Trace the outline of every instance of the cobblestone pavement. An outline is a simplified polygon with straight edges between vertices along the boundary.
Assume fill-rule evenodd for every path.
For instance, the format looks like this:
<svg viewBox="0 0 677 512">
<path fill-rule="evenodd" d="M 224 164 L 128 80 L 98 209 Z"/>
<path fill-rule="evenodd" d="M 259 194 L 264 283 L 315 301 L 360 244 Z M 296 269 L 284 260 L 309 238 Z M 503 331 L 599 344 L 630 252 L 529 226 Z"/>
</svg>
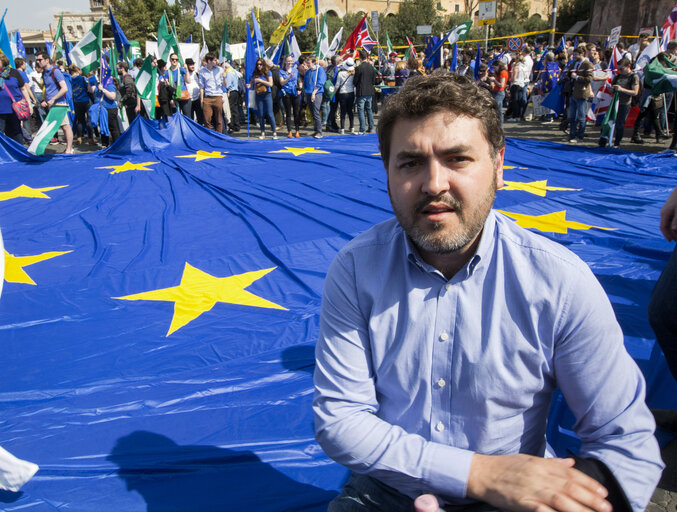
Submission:
<svg viewBox="0 0 677 512">
<path fill-rule="evenodd" d="M 677 438 L 664 448 L 662 454 L 667 467 L 648 507 L 646 512 L 677 512 Z M 537 121 L 514 123 L 506 122 L 505 127 L 506 137 L 546 141 L 566 144 L 566 135 L 560 130 L 557 122 L 549 124 L 543 124 Z M 631 129 L 626 129 L 625 137 L 620 147 L 624 150 L 651 153 L 658 153 L 666 150 L 669 145 L 670 140 L 657 144 L 653 139 L 645 138 L 646 142 L 642 145 L 630 143 Z M 600 131 L 599 127 L 588 125 L 585 140 L 571 147 L 596 147 Z M 250 133 L 247 137 L 246 124 L 241 131 L 237 134 L 237 138 L 253 140 L 258 140 L 259 131 L 257 126 L 250 126 Z M 92 146 L 85 144 L 74 148 L 77 153 L 85 153 L 101 149 L 100 145 Z M 312 126 L 301 129 L 301 134 L 305 141 L 316 142 L 312 137 Z M 62 153 L 65 149 L 65 143 L 50 145 L 46 153 Z M 285 130 L 279 130 L 280 138 L 286 138 L 283 134 Z M 336 133 L 325 133 L 325 136 L 336 136 Z M 348 135 L 345 137 L 358 137 L 358 135 Z M 357 117 L 354 124 L 357 130 Z M 268 130 L 267 139 L 271 135 Z"/>
</svg>

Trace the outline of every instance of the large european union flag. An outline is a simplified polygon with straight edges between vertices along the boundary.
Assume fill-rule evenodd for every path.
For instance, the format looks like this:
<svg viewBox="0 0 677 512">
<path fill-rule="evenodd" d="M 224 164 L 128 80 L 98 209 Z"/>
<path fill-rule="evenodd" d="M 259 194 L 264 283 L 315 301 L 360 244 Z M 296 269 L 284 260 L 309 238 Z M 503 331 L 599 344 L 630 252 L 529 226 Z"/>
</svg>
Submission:
<svg viewBox="0 0 677 512">
<path fill-rule="evenodd" d="M 2 370 L 0 380 L 0 446 L 42 468 L 19 494 L 0 493 L 0 508 L 5 510 L 138 511 L 202 510 L 321 511 L 340 488 L 347 472 L 325 456 L 314 440 L 311 411 L 313 354 L 324 274 L 337 251 L 355 235 L 392 215 L 375 136 L 245 142 L 211 132 L 177 115 L 164 127 L 138 118 L 111 148 L 90 155 L 34 157 L 6 137 L 0 138 L 0 221 L 6 249 L 5 286 L 0 304 Z M 677 180 L 673 157 L 667 154 L 645 155 L 508 139 L 504 189 L 498 192 L 496 206 L 524 227 L 538 231 L 575 251 L 590 265 L 608 293 L 626 336 L 626 346 L 646 374 L 651 407 L 676 407 L 677 394 L 646 319 L 648 296 L 672 248 L 658 234 L 658 210 Z M 557 400 L 551 413 L 550 442 L 561 453 L 575 446 L 570 412 Z"/>
</svg>

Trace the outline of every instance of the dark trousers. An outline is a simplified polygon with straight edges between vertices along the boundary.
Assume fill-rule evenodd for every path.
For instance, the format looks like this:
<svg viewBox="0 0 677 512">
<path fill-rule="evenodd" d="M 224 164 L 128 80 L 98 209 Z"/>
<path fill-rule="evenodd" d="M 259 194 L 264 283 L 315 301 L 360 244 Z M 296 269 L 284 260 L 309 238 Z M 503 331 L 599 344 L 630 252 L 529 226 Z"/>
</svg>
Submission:
<svg viewBox="0 0 677 512">
<path fill-rule="evenodd" d="M 135 110 L 136 104 L 132 104 L 134 105 L 126 106 L 124 107 L 127 118 L 129 124 L 131 124 L 133 120 L 137 117 L 138 113 Z"/>
<path fill-rule="evenodd" d="M 106 108 L 108 116 L 108 122 L 107 122 L 110 135 L 106 136 L 102 136 L 102 142 L 104 146 L 107 146 L 119 138 L 120 132 L 117 115 L 118 115 L 118 108 Z"/>
<path fill-rule="evenodd" d="M 204 116 L 201 103 L 199 99 L 192 100 L 191 107 L 191 118 L 201 125 L 204 125 Z"/>
<path fill-rule="evenodd" d="M 345 93 L 339 94 L 337 96 L 340 107 L 340 129 L 345 129 L 345 118 L 348 117 L 349 127 L 352 130 L 354 126 L 354 107 L 355 95 L 353 91 L 349 93 Z"/>
<path fill-rule="evenodd" d="M 321 110 L 321 106 L 323 97 L 323 93 L 316 93 L 314 102 L 311 99 L 311 94 L 306 93 L 306 100 L 310 108 L 313 119 L 314 129 L 314 133 L 322 134 Z"/>
<path fill-rule="evenodd" d="M 20 122 L 14 112 L 10 112 L 12 113 L 0 114 L 0 131 L 10 138 L 22 145 L 24 141 Z"/>
<path fill-rule="evenodd" d="M 330 103 L 330 107 L 328 119 L 326 126 L 328 131 L 329 130 L 337 131 L 339 127 L 336 122 L 337 113 L 340 105 L 338 99 L 338 93 Z"/>
<path fill-rule="evenodd" d="M 677 379 L 677 264 L 677 247 L 676 247 L 656 284 L 652 293 L 649 305 L 649 320 L 656 336 L 656 340 L 664 352 L 669 369 L 675 379 Z"/>
<path fill-rule="evenodd" d="M 93 135 L 93 129 L 88 117 L 88 110 L 91 104 L 89 101 L 83 102 L 74 103 L 74 109 L 75 113 L 74 118 L 74 128 L 75 136 L 79 138 L 86 134 L 91 138 Z"/>
<path fill-rule="evenodd" d="M 619 145 L 624 135 L 624 131 L 625 123 L 628 114 L 631 108 L 631 103 L 629 102 L 626 104 L 619 104 L 618 107 L 616 120 L 614 130 L 614 145 Z"/>
<path fill-rule="evenodd" d="M 300 104 L 300 99 L 299 95 L 293 96 L 294 95 L 285 94 L 282 99 L 285 110 L 286 123 L 288 131 L 292 132 L 292 122 L 295 130 L 299 132 Z"/>
<path fill-rule="evenodd" d="M 235 131 L 240 130 L 241 119 L 240 118 L 240 104 L 241 102 L 240 95 L 238 90 L 233 90 L 228 93 L 228 98 L 231 116 L 229 127 L 230 130 Z"/>
<path fill-rule="evenodd" d="M 175 100 L 175 103 L 178 103 L 178 111 L 179 111 L 184 115 L 188 117 L 191 117 L 192 101 L 189 99 L 185 100 Z"/>
</svg>

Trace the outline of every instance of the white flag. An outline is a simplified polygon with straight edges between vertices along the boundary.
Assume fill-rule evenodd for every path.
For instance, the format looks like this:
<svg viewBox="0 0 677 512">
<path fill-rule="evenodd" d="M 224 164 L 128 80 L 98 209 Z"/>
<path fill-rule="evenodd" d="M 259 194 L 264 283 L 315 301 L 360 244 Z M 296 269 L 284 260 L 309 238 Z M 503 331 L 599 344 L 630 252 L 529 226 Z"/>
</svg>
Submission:
<svg viewBox="0 0 677 512">
<path fill-rule="evenodd" d="M 342 35 L 343 27 L 341 27 L 338 32 L 334 37 L 331 43 L 327 52 L 327 58 L 329 58 L 336 54 L 339 49 Z"/>
<path fill-rule="evenodd" d="M 205 30 L 209 30 L 209 26 L 210 20 L 212 16 L 212 11 L 208 4 L 207 0 L 196 0 L 196 3 L 194 13 L 194 17 L 195 21 L 203 26 Z"/>
<path fill-rule="evenodd" d="M 202 47 L 200 53 L 200 60 L 204 59 L 205 55 L 209 52 L 208 48 L 205 42 L 203 41 Z"/>
<path fill-rule="evenodd" d="M 659 42 L 657 36 L 642 52 L 638 57 L 636 63 L 635 68 L 636 72 L 642 70 L 648 63 L 651 59 L 660 53 L 660 47 Z"/>
</svg>

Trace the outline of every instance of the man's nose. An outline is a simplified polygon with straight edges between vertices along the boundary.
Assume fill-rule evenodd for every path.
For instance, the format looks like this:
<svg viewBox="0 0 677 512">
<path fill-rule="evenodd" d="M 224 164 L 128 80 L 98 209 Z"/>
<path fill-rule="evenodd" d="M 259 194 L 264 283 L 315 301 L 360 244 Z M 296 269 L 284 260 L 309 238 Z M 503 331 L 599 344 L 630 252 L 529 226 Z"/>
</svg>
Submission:
<svg viewBox="0 0 677 512">
<path fill-rule="evenodd" d="M 427 194 L 433 196 L 437 196 L 449 190 L 449 178 L 448 171 L 436 158 L 432 158 L 428 161 L 426 170 L 422 174 L 423 181 L 421 187 L 422 191 Z"/>
</svg>

